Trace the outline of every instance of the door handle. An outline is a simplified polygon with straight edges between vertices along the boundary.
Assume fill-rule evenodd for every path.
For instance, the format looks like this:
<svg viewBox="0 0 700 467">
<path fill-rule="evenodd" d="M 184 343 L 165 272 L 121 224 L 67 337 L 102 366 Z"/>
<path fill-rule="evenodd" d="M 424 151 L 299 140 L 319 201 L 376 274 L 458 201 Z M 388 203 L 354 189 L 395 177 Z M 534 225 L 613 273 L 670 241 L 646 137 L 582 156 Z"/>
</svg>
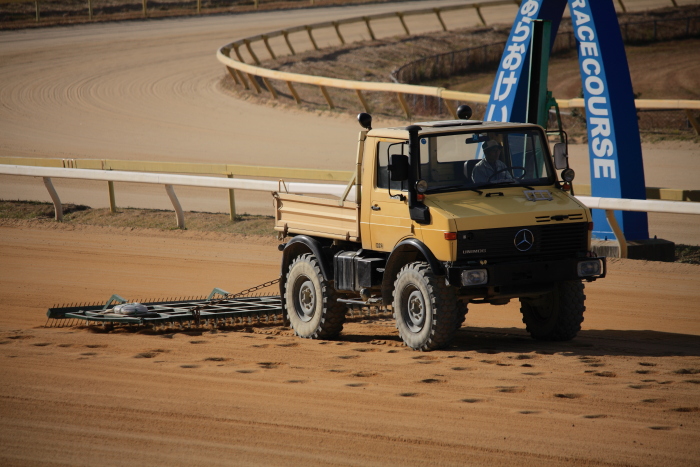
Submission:
<svg viewBox="0 0 700 467">
<path fill-rule="evenodd" d="M 371 205 L 371 209 L 375 211 L 380 211 L 381 209 L 381 207 L 377 205 L 373 205 L 372 207 Z"/>
</svg>

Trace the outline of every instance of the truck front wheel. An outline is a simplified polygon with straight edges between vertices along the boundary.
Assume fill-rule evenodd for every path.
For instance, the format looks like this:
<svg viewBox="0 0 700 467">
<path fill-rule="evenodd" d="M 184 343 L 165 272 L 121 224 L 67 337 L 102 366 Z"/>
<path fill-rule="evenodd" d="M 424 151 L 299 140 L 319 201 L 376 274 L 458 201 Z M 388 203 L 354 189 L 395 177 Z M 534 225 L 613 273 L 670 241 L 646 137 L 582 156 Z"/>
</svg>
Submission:
<svg viewBox="0 0 700 467">
<path fill-rule="evenodd" d="M 541 297 L 535 298 L 520 298 L 521 310 L 526 328 L 532 337 L 539 340 L 554 341 L 564 341 L 573 339 L 580 330 L 583 319 L 585 296 L 583 283 L 579 281 L 558 282 L 553 291 Z"/>
<path fill-rule="evenodd" d="M 466 312 L 464 305 L 457 297 L 455 290 L 434 275 L 427 263 L 423 262 L 416 262 L 405 265 L 399 272 L 394 284 L 393 307 L 394 316 L 399 334 L 406 345 L 416 350 L 426 351 L 445 347 L 450 343 Z"/>
<path fill-rule="evenodd" d="M 337 302 L 337 293 L 324 279 L 315 257 L 310 254 L 304 254 L 294 259 L 290 267 L 286 278 L 285 291 L 286 308 L 290 324 L 297 335 L 304 338 L 321 339 L 327 339 L 335 337 L 341 332 L 345 319 L 346 307 L 342 304 Z"/>
</svg>

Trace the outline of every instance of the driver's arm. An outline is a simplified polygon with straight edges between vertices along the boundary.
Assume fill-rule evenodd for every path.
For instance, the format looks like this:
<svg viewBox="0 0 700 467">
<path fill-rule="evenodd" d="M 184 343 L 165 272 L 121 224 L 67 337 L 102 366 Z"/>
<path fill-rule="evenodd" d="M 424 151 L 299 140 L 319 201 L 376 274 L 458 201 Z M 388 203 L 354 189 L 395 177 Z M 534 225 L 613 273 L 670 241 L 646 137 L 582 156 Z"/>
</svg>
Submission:
<svg viewBox="0 0 700 467">
<path fill-rule="evenodd" d="M 512 169 L 507 166 L 506 164 L 499 160 L 497 166 L 498 166 L 498 170 L 503 170 L 505 171 L 500 173 L 502 173 L 504 178 L 507 179 L 512 180 L 513 178 L 511 171 Z"/>
</svg>

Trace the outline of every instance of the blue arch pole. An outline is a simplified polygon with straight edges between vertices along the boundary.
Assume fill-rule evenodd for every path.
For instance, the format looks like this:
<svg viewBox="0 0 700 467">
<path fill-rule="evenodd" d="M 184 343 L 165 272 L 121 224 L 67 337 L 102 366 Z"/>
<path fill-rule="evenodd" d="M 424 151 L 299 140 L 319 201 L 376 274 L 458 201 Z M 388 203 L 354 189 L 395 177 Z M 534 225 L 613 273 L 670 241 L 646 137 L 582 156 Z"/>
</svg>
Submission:
<svg viewBox="0 0 700 467">
<path fill-rule="evenodd" d="M 566 0 L 527 0 L 522 2 L 514 22 L 502 56 L 491 93 L 484 120 L 506 122 L 527 122 L 527 98 L 531 33 L 532 29 L 531 22 L 535 20 L 546 20 L 551 21 L 551 43 L 553 44 L 566 4 Z"/>
<path fill-rule="evenodd" d="M 592 191 L 593 196 L 616 198 L 645 199 L 646 195 L 640 138 L 630 74 L 618 21 L 612 0 L 568 0 L 577 46 L 585 103 Z M 552 20 L 552 43 L 555 37 L 567 0 L 527 0 L 522 3 L 517 15 L 497 72 L 484 120 L 526 122 L 527 83 L 530 39 L 530 22 L 535 19 Z M 646 212 L 616 212 L 615 216 L 627 240 L 648 240 L 648 222 Z M 604 213 L 597 210 L 593 212 L 594 225 L 593 237 L 599 239 L 615 239 Z"/>
</svg>

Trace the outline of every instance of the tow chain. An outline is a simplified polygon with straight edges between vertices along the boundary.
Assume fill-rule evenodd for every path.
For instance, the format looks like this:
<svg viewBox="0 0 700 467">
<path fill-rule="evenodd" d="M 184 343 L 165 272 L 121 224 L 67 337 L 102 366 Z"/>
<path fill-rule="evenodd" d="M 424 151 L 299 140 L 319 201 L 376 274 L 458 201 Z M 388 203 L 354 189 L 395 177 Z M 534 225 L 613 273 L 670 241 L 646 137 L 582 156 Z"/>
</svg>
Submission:
<svg viewBox="0 0 700 467">
<path fill-rule="evenodd" d="M 279 283 L 280 279 L 279 278 L 264 283 L 256 286 L 239 292 L 234 294 L 229 294 L 225 297 L 230 298 L 234 298 L 245 295 L 249 294 L 256 291 L 270 286 Z"/>
<path fill-rule="evenodd" d="M 224 302 L 231 299 L 247 295 L 256 291 L 270 286 L 279 283 L 280 279 L 275 279 L 236 293 L 230 293 L 223 296 L 223 298 L 217 299 L 212 299 L 201 305 L 193 307 L 189 310 L 192 314 L 193 319 L 196 325 L 200 325 L 201 310 L 207 309 L 207 308 Z"/>
</svg>

